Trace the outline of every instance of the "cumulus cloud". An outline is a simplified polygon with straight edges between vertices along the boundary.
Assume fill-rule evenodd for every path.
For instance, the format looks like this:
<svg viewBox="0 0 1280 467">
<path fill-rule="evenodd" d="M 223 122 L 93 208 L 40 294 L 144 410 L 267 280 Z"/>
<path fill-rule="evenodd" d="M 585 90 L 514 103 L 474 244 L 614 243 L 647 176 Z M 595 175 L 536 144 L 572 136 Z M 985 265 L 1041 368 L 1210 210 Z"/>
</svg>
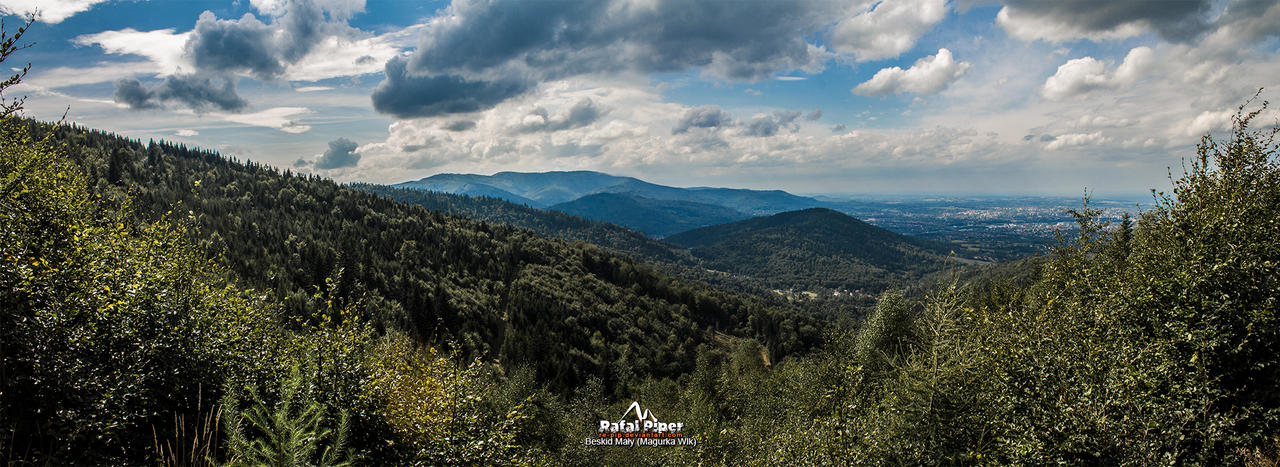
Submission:
<svg viewBox="0 0 1280 467">
<path fill-rule="evenodd" d="M 1 0 L 0 5 L 0 12 L 9 15 L 25 16 L 35 14 L 38 21 L 50 24 L 56 24 L 78 13 L 89 10 L 93 6 L 108 0 Z"/>
<path fill-rule="evenodd" d="M 582 127 L 593 123 L 607 113 L 609 109 L 603 109 L 594 101 L 588 97 L 584 97 L 574 104 L 565 115 L 558 117 L 552 117 L 547 110 L 541 107 L 535 108 L 524 120 L 520 128 L 522 132 L 557 131 Z"/>
<path fill-rule="evenodd" d="M 476 111 L 517 95 L 543 82 L 590 74 L 628 72 L 675 72 L 696 69 L 709 76 L 734 81 L 758 81 L 787 70 L 819 71 L 832 54 L 806 40 L 804 35 L 819 31 L 838 10 L 835 4 L 816 0 L 785 2 L 754 0 L 742 2 L 660 2 L 642 3 L 614 0 L 533 2 L 502 0 L 493 2 L 457 1 L 448 7 L 425 28 L 417 49 L 406 62 L 398 58 L 387 63 L 387 78 L 375 96 L 375 109 L 402 118 Z M 426 105 L 415 102 L 426 96 Z M 453 105 L 458 100 L 468 105 Z"/>
<path fill-rule="evenodd" d="M 247 13 L 237 20 L 218 19 L 212 12 L 206 11 L 201 14 L 185 46 L 185 52 L 199 69 L 206 72 L 234 73 L 245 72 L 264 80 L 273 80 L 283 75 L 289 65 L 300 61 L 316 48 L 325 38 L 350 34 L 354 31 L 344 22 L 352 13 L 363 9 L 363 2 L 345 2 L 329 0 L 286 0 L 254 6 L 275 19 L 269 25 L 252 14 Z"/>
<path fill-rule="evenodd" d="M 215 84 L 215 79 L 194 75 L 175 74 L 167 77 L 156 94 L 162 100 L 179 102 L 197 111 L 203 111 L 210 107 L 233 112 L 239 111 L 247 107 L 248 103 L 238 95 L 234 80 L 226 78 L 221 79 L 221 84 Z"/>
<path fill-rule="evenodd" d="M 672 134 L 679 134 L 688 132 L 691 128 L 715 128 L 733 126 L 734 122 L 732 116 L 717 106 L 702 106 L 700 107 L 687 109 L 677 124 L 672 130 Z"/>
<path fill-rule="evenodd" d="M 154 89 L 146 89 L 139 80 L 132 78 L 122 79 L 115 81 L 114 100 L 136 110 L 160 108 L 160 101 L 173 101 L 184 105 L 198 112 L 214 109 L 233 112 L 241 111 L 249 104 L 237 94 L 234 80 L 224 78 L 217 80 L 192 74 L 175 74 L 167 77 Z"/>
<path fill-rule="evenodd" d="M 1191 137 L 1195 137 L 1217 131 L 1229 129 L 1231 125 L 1232 118 L 1236 112 L 1232 110 L 1226 110 L 1212 111 L 1206 110 L 1197 115 L 1188 122 L 1185 126 L 1184 135 Z"/>
<path fill-rule="evenodd" d="M 79 44 L 97 44 L 109 53 L 145 55 L 168 75 L 161 87 L 150 91 L 141 89 L 136 79 L 117 81 L 116 99 L 136 109 L 156 107 L 147 94 L 201 111 L 211 106 L 224 111 L 242 111 L 248 103 L 236 93 L 235 81 L 239 75 L 246 74 L 261 80 L 276 80 L 285 76 L 291 65 L 311 60 L 302 72 L 293 74 L 295 78 L 323 78 L 335 68 L 350 67 L 353 63 L 334 63 L 333 58 L 313 59 L 311 53 L 321 47 L 331 52 L 344 49 L 342 41 L 335 38 L 351 34 L 354 30 L 343 22 L 352 14 L 363 9 L 364 3 L 358 0 L 280 0 L 253 5 L 271 17 L 269 24 L 249 12 L 238 19 L 220 19 L 210 11 L 202 12 L 191 32 L 178 35 L 172 29 L 142 32 L 130 29 L 79 36 L 75 41 Z M 383 57 L 394 57 L 394 51 L 379 42 L 366 40 L 366 45 Z M 334 52 L 326 55 L 340 57 L 340 61 L 361 62 L 347 53 Z M 184 64 L 195 71 L 184 73 Z"/>
<path fill-rule="evenodd" d="M 468 130 L 475 128 L 476 124 L 474 121 L 466 120 L 458 120 L 460 121 L 455 121 L 442 125 L 443 129 L 454 132 L 459 132 Z"/>
<path fill-rule="evenodd" d="M 957 62 L 949 50 L 944 48 L 936 54 L 919 59 L 908 69 L 904 70 L 899 67 L 881 69 L 869 80 L 852 89 L 853 94 L 876 96 L 900 93 L 933 94 L 945 89 L 949 84 L 964 75 L 971 65 L 967 62 Z"/>
<path fill-rule="evenodd" d="M 154 92 L 144 87 L 137 79 L 127 78 L 123 78 L 115 81 L 114 98 L 115 101 L 126 105 L 132 109 L 139 110 L 159 107 L 159 103 L 156 101 Z"/>
<path fill-rule="evenodd" d="M 1212 2 L 1208 0 L 1170 0 L 1155 2 L 1072 0 L 1047 1 L 1027 0 L 1004 0 L 1005 5 L 997 15 L 997 23 L 1010 35 L 1023 40 L 1041 39 L 1055 42 L 1079 38 L 1096 40 L 1125 38 L 1151 31 L 1171 41 L 1188 41 L 1207 31 L 1209 27 L 1207 15 Z"/>
<path fill-rule="evenodd" d="M 372 94 L 372 103 L 376 111 L 402 118 L 427 117 L 448 114 L 472 112 L 489 108 L 501 101 L 524 92 L 528 84 L 520 80 L 490 81 L 468 79 L 458 75 L 431 75 L 415 73 L 407 69 L 407 60 L 397 57 L 387 62 L 385 69 L 386 79 L 375 88 Z"/>
<path fill-rule="evenodd" d="M 837 23 L 833 29 L 829 43 L 831 47 L 837 51 L 851 54 L 859 61 L 873 60 L 896 57 L 912 48 L 917 39 L 929 31 L 947 15 L 946 0 L 905 0 L 893 2 L 878 2 L 870 9 Z"/>
<path fill-rule="evenodd" d="M 220 20 L 211 12 L 205 11 L 200 16 L 185 46 L 185 51 L 197 68 L 207 72 L 221 73 L 248 72 L 261 79 L 270 80 L 280 75 L 285 70 L 275 47 L 275 30 L 248 13 L 238 20 Z"/>
<path fill-rule="evenodd" d="M 328 148 L 320 157 L 316 159 L 313 165 L 318 169 L 332 169 L 350 167 L 356 166 L 361 157 L 356 151 L 358 144 L 344 137 L 341 137 L 328 143 Z"/>
<path fill-rule="evenodd" d="M 815 109 L 804 116 L 805 121 L 816 121 L 822 118 L 823 114 L 822 109 Z"/>
<path fill-rule="evenodd" d="M 801 116 L 801 112 L 795 111 L 779 111 L 769 115 L 757 116 L 745 124 L 742 131 L 743 134 L 749 136 L 764 137 L 773 136 L 781 130 L 786 130 L 792 132 L 798 131 L 799 125 L 795 121 Z"/>
<path fill-rule="evenodd" d="M 1070 60 L 1058 68 L 1055 74 L 1047 79 L 1041 89 L 1041 95 L 1050 100 L 1060 100 L 1088 93 L 1097 89 L 1114 88 L 1131 85 L 1141 77 L 1154 61 L 1154 52 L 1151 48 L 1143 46 L 1132 49 L 1121 64 L 1112 72 L 1108 73 L 1103 63 L 1091 57 L 1084 57 Z"/>
<path fill-rule="evenodd" d="M 1109 142 L 1109 138 L 1105 137 L 1101 132 L 1094 132 L 1090 133 L 1073 133 L 1056 136 L 1044 135 L 1039 139 L 1043 142 L 1048 141 L 1045 145 L 1045 149 L 1050 150 L 1058 150 L 1071 147 L 1103 144 Z"/>
</svg>

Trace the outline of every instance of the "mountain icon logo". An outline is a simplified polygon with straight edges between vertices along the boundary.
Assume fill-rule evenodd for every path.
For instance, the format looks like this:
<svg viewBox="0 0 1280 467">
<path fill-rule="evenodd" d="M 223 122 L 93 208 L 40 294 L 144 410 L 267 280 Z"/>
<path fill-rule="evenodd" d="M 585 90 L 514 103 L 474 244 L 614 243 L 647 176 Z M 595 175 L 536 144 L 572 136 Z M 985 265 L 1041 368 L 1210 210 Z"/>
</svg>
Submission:
<svg viewBox="0 0 1280 467">
<path fill-rule="evenodd" d="M 616 435 L 646 437 L 650 436 L 659 437 L 680 437 L 684 427 L 684 423 L 665 423 L 660 421 L 653 412 L 642 407 L 638 401 L 633 401 L 624 412 L 621 419 L 616 421 L 604 420 L 599 421 L 598 434 L 603 435 Z M 627 418 L 634 414 L 634 419 Z"/>
</svg>

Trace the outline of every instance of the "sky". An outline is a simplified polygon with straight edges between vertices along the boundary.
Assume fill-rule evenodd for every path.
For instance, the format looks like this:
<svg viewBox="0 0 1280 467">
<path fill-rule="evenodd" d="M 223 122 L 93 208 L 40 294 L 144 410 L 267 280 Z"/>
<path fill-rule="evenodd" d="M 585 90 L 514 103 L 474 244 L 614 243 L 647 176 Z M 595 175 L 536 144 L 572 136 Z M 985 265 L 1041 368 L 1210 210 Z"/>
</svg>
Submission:
<svg viewBox="0 0 1280 467">
<path fill-rule="evenodd" d="M 449 2 L 394 0 L 0 0 L 8 32 L 33 13 L 37 19 L 22 39 L 34 44 L 3 64 L 11 69 L 32 63 L 23 83 L 3 97 L 27 96 L 25 115 L 44 120 L 61 119 L 139 139 L 163 139 L 217 150 L 228 156 L 349 182 L 396 183 L 442 173 L 492 173 L 502 171 L 594 170 L 677 186 L 723 186 L 819 193 L 1081 194 L 1134 195 L 1167 188 L 1204 134 L 1223 136 L 1238 108 L 1265 87 L 1259 103 L 1280 91 L 1280 0 L 1097 1 L 863 0 L 460 0 Z M 1280 118 L 1271 110 L 1260 121 L 1273 126 Z"/>
</svg>

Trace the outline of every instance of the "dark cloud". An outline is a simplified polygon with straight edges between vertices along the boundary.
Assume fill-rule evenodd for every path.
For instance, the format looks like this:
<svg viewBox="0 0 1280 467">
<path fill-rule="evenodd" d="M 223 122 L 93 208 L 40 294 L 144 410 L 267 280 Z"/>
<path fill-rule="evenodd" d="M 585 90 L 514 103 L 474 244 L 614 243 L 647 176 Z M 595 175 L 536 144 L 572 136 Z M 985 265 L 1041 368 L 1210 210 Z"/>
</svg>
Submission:
<svg viewBox="0 0 1280 467">
<path fill-rule="evenodd" d="M 205 11 L 200 16 L 185 46 L 185 53 L 200 71 L 225 74 L 246 71 L 261 79 L 268 80 L 274 79 L 284 72 L 286 66 L 281 61 L 277 51 L 273 28 L 260 21 L 251 14 L 245 14 L 240 20 L 220 20 L 211 12 Z"/>
<path fill-rule="evenodd" d="M 831 127 L 831 131 L 835 133 L 843 132 L 848 130 L 848 129 L 847 125 L 843 124 L 838 124 Z"/>
<path fill-rule="evenodd" d="M 780 111 L 771 115 L 754 118 L 744 126 L 743 134 L 749 136 L 765 137 L 775 135 L 781 130 L 785 129 L 793 132 L 798 130 L 798 126 L 794 121 L 801 116 L 801 113 L 796 111 Z"/>
<path fill-rule="evenodd" d="M 527 83 L 519 81 L 507 81 L 493 82 L 480 80 L 474 81 L 455 75 L 420 75 L 408 72 L 405 59 L 398 57 L 387 62 L 385 69 L 386 79 L 375 88 L 372 94 L 374 110 L 401 118 L 427 117 L 445 114 L 471 112 L 489 108 L 506 99 L 525 91 Z"/>
<path fill-rule="evenodd" d="M 445 12 L 451 20 L 434 24 L 423 33 L 418 48 L 408 61 L 407 69 L 425 77 L 404 95 L 390 95 L 403 88 L 390 84 L 382 92 L 388 99 L 401 101 L 462 90 L 458 82 L 522 83 L 502 89 L 528 89 L 540 82 L 584 74 L 624 71 L 651 72 L 675 72 L 699 68 L 708 75 L 736 81 L 766 79 L 781 71 L 820 68 L 828 56 L 804 37 L 821 31 L 840 9 L 838 2 L 803 0 L 784 2 L 765 0 L 687 2 L 674 0 L 659 0 L 643 7 L 620 0 L 549 0 L 545 1 L 497 0 L 488 2 L 456 0 Z M 472 102 L 490 102 L 485 109 L 512 95 L 498 97 L 491 86 L 470 86 L 480 94 Z M 422 88 L 432 83 L 446 88 L 435 92 Z M 388 75 L 387 82 L 404 78 Z"/>
<path fill-rule="evenodd" d="M 194 74 L 176 74 L 167 77 L 155 92 L 159 99 L 167 101 L 176 101 L 199 112 L 211 107 L 230 112 L 239 112 L 249 104 L 237 94 L 234 78 L 220 78 L 221 84 L 215 84 L 214 79 L 198 76 Z"/>
<path fill-rule="evenodd" d="M 301 60 L 326 36 L 343 33 L 351 28 L 342 21 L 363 8 L 363 1 L 344 1 L 290 0 L 267 13 L 275 18 L 269 25 L 250 13 L 238 19 L 219 20 L 211 11 L 202 12 L 184 47 L 184 55 L 195 65 L 195 73 L 170 75 L 156 89 L 148 90 L 136 80 L 121 80 L 116 82 L 115 99 L 136 109 L 159 107 L 159 101 L 173 101 L 199 111 L 214 108 L 226 111 L 240 111 L 249 104 L 236 93 L 235 76 L 239 73 L 247 73 L 261 80 L 274 80 L 283 75 L 288 65 Z"/>
<path fill-rule="evenodd" d="M 690 128 L 715 128 L 727 126 L 731 126 L 734 124 L 732 116 L 717 106 L 704 106 L 695 108 L 688 109 L 672 131 L 673 135 L 687 132 Z"/>
<path fill-rule="evenodd" d="M 561 118 L 551 118 L 546 110 L 540 107 L 534 110 L 531 115 L 540 117 L 540 121 L 524 124 L 520 130 L 524 132 L 558 131 L 582 127 L 589 125 L 608 113 L 608 109 L 603 109 L 590 98 L 582 98 Z"/>
<path fill-rule="evenodd" d="M 816 121 L 820 119 L 823 115 L 822 109 L 814 109 L 814 110 L 805 115 L 804 118 L 807 121 Z"/>
<path fill-rule="evenodd" d="M 329 148 L 313 163 L 316 169 L 332 169 L 356 166 L 361 157 L 360 155 L 354 152 L 358 146 L 355 142 L 342 137 L 328 143 Z"/>
<path fill-rule="evenodd" d="M 273 80 L 283 74 L 288 65 L 301 60 L 326 36 L 344 33 L 349 28 L 343 23 L 334 19 L 350 15 L 351 5 L 329 2 L 322 4 L 313 0 L 289 0 L 281 7 L 279 15 L 270 25 L 247 13 L 238 20 L 220 20 L 209 10 L 201 14 L 185 46 L 185 52 L 201 72 L 228 73 L 247 72 L 260 79 Z M 326 8 L 339 10 L 334 13 Z"/>
<path fill-rule="evenodd" d="M 115 81 L 114 100 L 128 105 L 134 109 L 148 109 L 160 107 L 160 101 L 173 101 L 184 105 L 198 112 L 202 112 L 211 108 L 237 113 L 247 107 L 247 102 L 239 96 L 233 78 L 220 78 L 221 84 L 216 84 L 214 79 L 193 74 L 175 74 L 168 77 L 153 89 L 148 89 L 135 79 L 122 79 Z"/>
<path fill-rule="evenodd" d="M 442 128 L 449 131 L 458 132 L 469 130 L 476 126 L 476 122 L 467 120 L 460 120 L 448 123 L 442 126 Z"/>
<path fill-rule="evenodd" d="M 1219 25 L 1229 25 L 1232 29 L 1233 36 L 1243 41 L 1257 41 L 1269 37 L 1280 36 L 1280 7 L 1280 3 L 1273 0 L 1238 0 L 1228 4 L 1226 10 L 1219 21 Z"/>
<path fill-rule="evenodd" d="M 293 63 L 301 59 L 312 50 L 321 37 L 327 24 L 323 10 L 312 1 L 291 1 L 286 6 L 286 11 L 277 22 L 283 30 L 279 44 L 279 53 L 284 62 Z"/>
<path fill-rule="evenodd" d="M 126 104 L 131 108 L 139 110 L 144 109 L 159 108 L 159 103 L 154 92 L 145 88 L 137 79 L 129 78 L 123 78 L 115 81 L 114 101 Z"/>
<path fill-rule="evenodd" d="M 1008 14 L 1011 18 L 1025 18 L 1032 17 L 1069 26 L 1079 30 L 1095 33 L 1114 31 L 1126 25 L 1146 25 L 1165 38 L 1174 41 L 1185 41 L 1193 39 L 1209 28 L 1207 15 L 1212 2 L 1208 0 L 1164 0 L 1157 2 L 1129 1 L 1063 0 L 1052 1 L 1034 0 L 1003 0 L 1009 9 Z"/>
</svg>

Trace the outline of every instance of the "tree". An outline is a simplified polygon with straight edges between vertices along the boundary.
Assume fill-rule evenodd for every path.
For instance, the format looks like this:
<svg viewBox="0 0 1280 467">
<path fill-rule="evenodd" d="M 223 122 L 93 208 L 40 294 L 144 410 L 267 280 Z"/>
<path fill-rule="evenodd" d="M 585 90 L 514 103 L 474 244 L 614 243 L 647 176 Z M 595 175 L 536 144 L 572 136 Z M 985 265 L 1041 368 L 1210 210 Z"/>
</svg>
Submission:
<svg viewBox="0 0 1280 467">
<path fill-rule="evenodd" d="M 2 64 L 18 51 L 28 47 L 32 44 L 23 44 L 18 42 L 36 18 L 32 15 L 27 18 L 24 24 L 11 35 L 6 30 L 2 20 L 0 20 L 0 64 Z M 0 118 L 8 118 L 22 109 L 25 97 L 14 99 L 6 99 L 3 95 L 5 90 L 20 83 L 30 69 L 32 64 L 28 63 L 14 74 L 3 81 L 0 81 Z"/>
</svg>

